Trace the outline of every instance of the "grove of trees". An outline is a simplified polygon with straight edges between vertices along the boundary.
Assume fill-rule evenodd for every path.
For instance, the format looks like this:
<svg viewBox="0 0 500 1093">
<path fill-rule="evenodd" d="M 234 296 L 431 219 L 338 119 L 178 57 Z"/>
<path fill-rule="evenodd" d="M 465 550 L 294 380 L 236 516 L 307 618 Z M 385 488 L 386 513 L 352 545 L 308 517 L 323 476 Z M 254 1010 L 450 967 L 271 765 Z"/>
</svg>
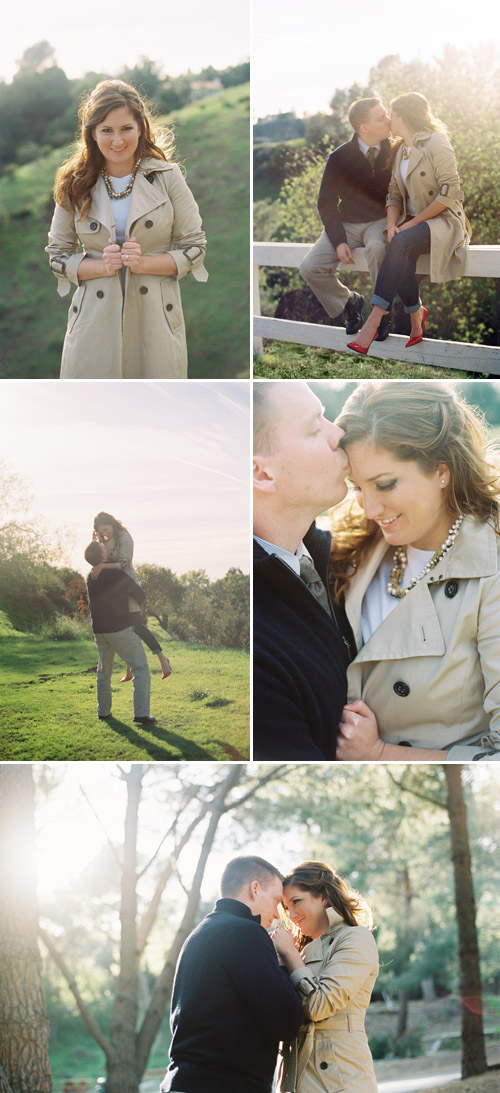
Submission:
<svg viewBox="0 0 500 1093">
<path fill-rule="evenodd" d="M 39 890 L 40 952 L 44 954 L 46 993 L 58 992 L 58 1007 L 51 1006 L 53 1051 L 63 1026 L 64 1012 L 71 1014 L 74 1051 L 84 1027 L 104 1054 L 108 1093 L 136 1093 L 158 1035 L 166 1028 L 175 963 L 184 939 L 217 896 L 217 877 L 226 861 L 236 853 L 260 852 L 285 871 L 306 857 L 322 858 L 347 877 L 373 905 L 381 964 L 374 1005 L 392 1002 L 394 1048 L 407 1055 L 412 1040 L 407 1031 L 408 1002 L 432 990 L 446 997 L 462 1018 L 462 1074 L 467 1077 L 486 1071 L 485 1024 L 498 1023 L 500 986 L 500 927 L 496 911 L 500 869 L 500 800 L 498 774 L 492 767 L 381 765 L 189 764 L 98 766 L 75 779 L 71 764 L 34 767 L 37 788 L 36 823 L 39 832 L 65 812 L 75 824 L 100 825 L 101 845 L 79 871 L 76 857 L 72 876 Z M 15 871 L 24 830 L 33 831 L 33 797 L 29 791 L 30 767 L 18 767 L 0 777 L 0 811 L 5 831 L 1 861 L 6 892 L 0 901 L 0 1016 L 9 1011 L 9 976 L 26 961 L 37 967 L 33 928 L 36 903 L 32 857 L 27 859 L 28 888 L 19 886 Z M 0 1039 L 0 1064 L 15 1093 L 32 1093 L 31 1061 Z M 42 1014 L 28 1032 L 41 1057 L 46 1056 L 46 1029 Z M 32 915 L 15 917 L 16 904 L 30 890 Z M 16 1042 L 27 1032 L 22 1021 L 8 1032 Z M 59 854 L 57 831 L 53 836 L 53 861 Z M 422 1038 L 417 1037 L 412 1054 L 422 1052 Z M 13 801 L 17 769 L 20 793 Z M 19 974 L 19 995 L 28 983 Z M 50 1093 L 51 1084 L 39 1085 L 40 1093 Z"/>
<path fill-rule="evenodd" d="M 131 83 L 155 104 L 160 114 L 181 108 L 191 99 L 193 81 L 210 81 L 218 78 L 224 88 L 248 82 L 249 76 L 249 63 L 245 62 L 218 71 L 211 66 L 196 74 L 190 73 L 171 79 L 164 71 L 161 63 L 142 56 L 134 66 L 117 73 L 86 73 L 82 79 L 69 79 L 57 63 L 54 48 L 45 39 L 27 48 L 17 63 L 18 71 L 11 82 L 0 81 L 0 173 L 6 166 L 25 163 L 73 140 L 77 125 L 77 114 L 82 94 L 91 91 L 101 79 L 118 77 Z"/>
<path fill-rule="evenodd" d="M 388 55 L 372 68 L 366 86 L 357 85 L 336 90 L 330 102 L 331 114 L 303 118 L 304 133 L 301 139 L 281 135 L 290 131 L 291 119 L 287 114 L 282 129 L 279 116 L 268 121 L 267 132 L 273 139 L 266 144 L 262 140 L 264 122 L 257 124 L 258 140 L 255 151 L 255 188 L 258 198 L 254 211 L 254 234 L 256 239 L 314 243 L 322 228 L 316 207 L 321 178 L 328 153 L 353 135 L 346 116 L 349 104 L 357 98 L 376 95 L 388 106 L 391 99 L 406 91 L 417 90 L 428 98 L 433 113 L 445 122 L 456 153 L 466 212 L 472 226 L 472 243 L 489 245 L 500 243 L 500 219 L 497 166 L 500 147 L 497 104 L 500 93 L 500 60 L 495 45 L 466 54 L 449 45 L 434 63 L 419 61 L 403 62 L 398 55 Z M 447 339 L 495 345 L 500 343 L 500 302 L 495 279 L 465 278 L 425 288 L 431 320 L 431 334 Z M 271 269 L 262 275 L 269 314 L 285 290 L 304 286 L 298 273 L 287 270 Z M 363 280 L 349 274 L 349 285 L 362 292 Z"/>
</svg>

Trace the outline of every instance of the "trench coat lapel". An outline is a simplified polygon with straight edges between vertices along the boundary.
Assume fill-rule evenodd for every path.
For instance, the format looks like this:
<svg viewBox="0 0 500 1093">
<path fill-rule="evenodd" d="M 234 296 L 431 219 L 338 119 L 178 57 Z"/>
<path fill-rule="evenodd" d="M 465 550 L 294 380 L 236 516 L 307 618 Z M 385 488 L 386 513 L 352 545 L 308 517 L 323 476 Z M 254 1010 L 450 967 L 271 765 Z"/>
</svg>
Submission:
<svg viewBox="0 0 500 1093">
<path fill-rule="evenodd" d="M 148 170 L 149 163 L 148 160 L 138 172 L 133 188 L 126 228 L 127 238 L 131 233 L 131 226 L 140 218 L 161 205 L 165 202 L 165 192 L 160 187 L 150 183 L 146 176 L 154 172 Z M 158 165 L 159 161 L 155 161 L 154 174 L 161 173 L 172 169 L 167 163 L 158 171 Z"/>
<path fill-rule="evenodd" d="M 93 191 L 91 209 L 91 217 L 97 220 L 108 229 L 112 242 L 116 242 L 116 232 L 111 204 L 103 177 L 100 175 Z"/>
<path fill-rule="evenodd" d="M 375 574 L 387 551 L 387 544 L 382 537 L 376 543 L 372 553 L 352 578 L 346 591 L 345 604 L 346 613 L 353 632 L 357 649 L 361 644 L 361 610 L 363 598 L 367 588 Z"/>
</svg>

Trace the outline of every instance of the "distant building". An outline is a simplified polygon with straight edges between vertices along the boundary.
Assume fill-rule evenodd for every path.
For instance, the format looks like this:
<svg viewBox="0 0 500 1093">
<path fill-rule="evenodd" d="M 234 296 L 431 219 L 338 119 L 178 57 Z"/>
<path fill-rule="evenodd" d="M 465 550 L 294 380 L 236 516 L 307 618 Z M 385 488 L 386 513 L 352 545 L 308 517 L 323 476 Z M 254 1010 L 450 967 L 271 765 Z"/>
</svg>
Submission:
<svg viewBox="0 0 500 1093">
<path fill-rule="evenodd" d="M 192 101 L 215 94 L 223 90 L 223 85 L 219 77 L 211 80 L 195 80 L 190 82 L 190 101 Z"/>
</svg>

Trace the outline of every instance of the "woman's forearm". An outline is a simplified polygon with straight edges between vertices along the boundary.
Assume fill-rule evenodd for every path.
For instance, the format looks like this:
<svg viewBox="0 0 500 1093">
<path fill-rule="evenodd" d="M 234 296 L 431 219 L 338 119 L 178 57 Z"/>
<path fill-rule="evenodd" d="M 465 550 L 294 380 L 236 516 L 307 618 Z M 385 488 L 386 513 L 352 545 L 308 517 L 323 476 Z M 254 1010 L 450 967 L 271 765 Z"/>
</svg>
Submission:
<svg viewBox="0 0 500 1093">
<path fill-rule="evenodd" d="M 78 280 L 82 282 L 93 279 L 114 276 L 116 272 L 110 273 L 102 259 L 93 259 L 88 257 L 84 257 L 78 267 Z"/>
<path fill-rule="evenodd" d="M 396 225 L 401 211 L 398 205 L 387 205 L 386 209 L 387 221 L 388 227 L 392 227 Z"/>
<path fill-rule="evenodd" d="M 429 220 L 442 213 L 447 207 L 447 206 L 434 199 L 424 210 L 423 210 L 414 216 L 405 226 L 410 227 Z"/>
<path fill-rule="evenodd" d="M 161 276 L 176 276 L 178 272 L 178 268 L 174 258 L 170 253 L 164 253 L 155 255 L 142 255 L 141 263 L 137 269 L 131 268 L 131 273 L 147 274 Z"/>
</svg>

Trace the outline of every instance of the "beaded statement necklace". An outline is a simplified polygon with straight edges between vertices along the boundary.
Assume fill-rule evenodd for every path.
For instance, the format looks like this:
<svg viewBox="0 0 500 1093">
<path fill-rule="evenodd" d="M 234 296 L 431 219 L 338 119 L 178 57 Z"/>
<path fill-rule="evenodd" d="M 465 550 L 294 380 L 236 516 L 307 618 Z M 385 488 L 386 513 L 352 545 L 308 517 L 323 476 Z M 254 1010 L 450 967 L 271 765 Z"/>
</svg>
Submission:
<svg viewBox="0 0 500 1093">
<path fill-rule="evenodd" d="M 405 142 L 403 145 L 402 155 L 402 159 L 405 160 L 409 159 L 412 149 L 412 145 L 408 146 Z"/>
<path fill-rule="evenodd" d="M 387 591 L 391 596 L 402 599 L 416 584 L 434 568 L 453 545 L 464 518 L 462 514 L 456 519 L 443 543 L 426 564 L 418 575 L 412 579 L 406 588 L 399 587 L 400 585 L 407 562 L 407 555 L 404 547 L 399 545 L 396 549 L 387 587 Z"/>
<path fill-rule="evenodd" d="M 107 191 L 110 198 L 116 200 L 126 198 L 132 191 L 135 179 L 141 161 L 139 158 L 133 169 L 131 177 L 127 185 L 124 190 L 118 193 L 114 189 L 113 184 L 110 176 L 105 167 L 102 171 L 102 176 L 104 179 Z"/>
</svg>

